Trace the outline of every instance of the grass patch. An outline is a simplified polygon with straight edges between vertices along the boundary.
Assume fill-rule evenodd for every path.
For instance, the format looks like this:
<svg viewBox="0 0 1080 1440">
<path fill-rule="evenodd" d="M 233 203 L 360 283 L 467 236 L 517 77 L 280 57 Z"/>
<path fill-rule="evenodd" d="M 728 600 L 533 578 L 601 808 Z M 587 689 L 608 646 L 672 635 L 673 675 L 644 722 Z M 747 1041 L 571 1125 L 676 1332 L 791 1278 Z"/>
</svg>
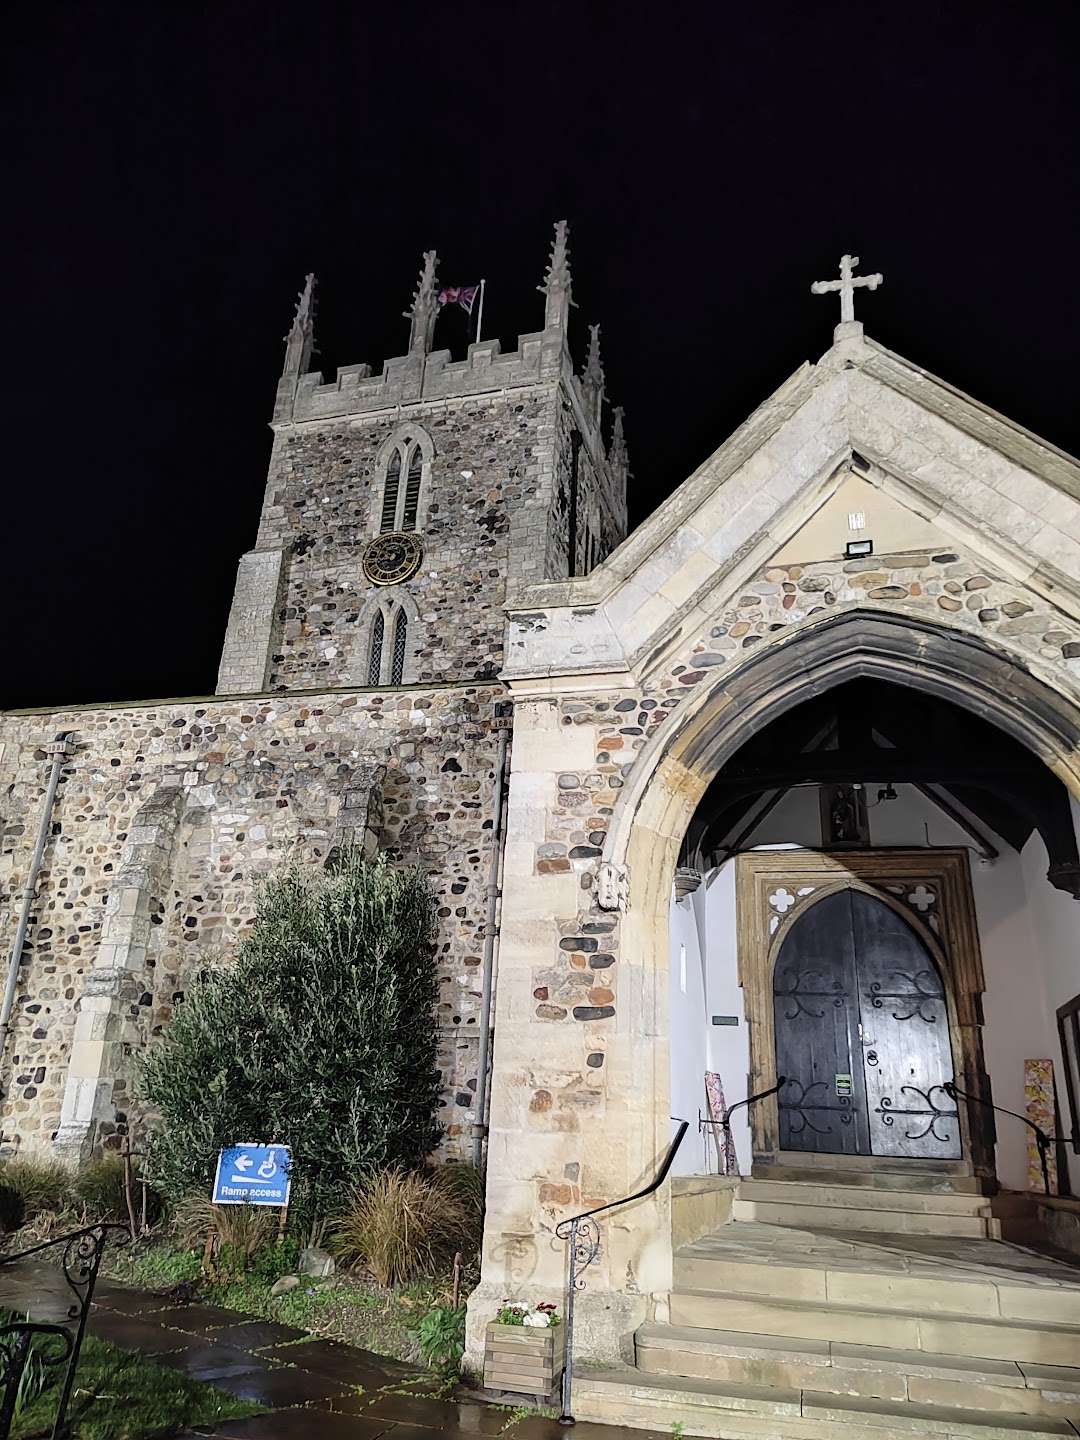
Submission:
<svg viewBox="0 0 1080 1440">
<path fill-rule="evenodd" d="M 235 1398 L 207 1384 L 189 1379 L 154 1360 L 89 1336 L 84 1339 L 67 1417 L 72 1440 L 164 1440 L 194 1426 L 210 1426 L 226 1419 L 258 1414 L 262 1407 Z M 66 1366 L 38 1368 L 43 1387 L 30 1397 L 13 1422 L 11 1440 L 26 1440 L 51 1433 Z"/>
<path fill-rule="evenodd" d="M 118 1282 L 162 1294 L 188 1281 L 192 1298 L 301 1329 L 321 1338 L 333 1339 L 410 1363 L 423 1363 L 415 1333 L 423 1317 L 435 1306 L 449 1304 L 452 1281 L 450 1275 L 422 1279 L 388 1288 L 354 1275 L 337 1274 L 324 1281 L 305 1279 L 300 1285 L 274 1298 L 270 1294 L 271 1281 L 253 1271 L 224 1278 L 215 1284 L 201 1274 L 201 1253 L 177 1249 L 165 1241 L 154 1239 L 106 1252 L 101 1273 Z M 476 1277 L 469 1271 L 463 1294 Z"/>
</svg>

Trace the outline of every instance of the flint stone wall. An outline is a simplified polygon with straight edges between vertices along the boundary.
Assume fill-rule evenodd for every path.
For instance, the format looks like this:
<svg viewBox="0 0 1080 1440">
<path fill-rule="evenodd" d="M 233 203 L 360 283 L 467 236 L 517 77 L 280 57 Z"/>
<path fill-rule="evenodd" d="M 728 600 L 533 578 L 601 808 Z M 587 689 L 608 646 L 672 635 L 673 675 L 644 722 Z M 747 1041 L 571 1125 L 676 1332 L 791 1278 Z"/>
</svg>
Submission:
<svg viewBox="0 0 1080 1440">
<path fill-rule="evenodd" d="M 502 662 L 503 614 L 512 535 L 517 548 L 543 547 L 547 537 L 552 484 L 553 392 L 533 390 L 424 407 L 411 417 L 393 413 L 282 430 L 276 436 L 256 553 L 279 553 L 283 556 L 279 611 L 270 644 L 267 688 L 275 690 L 365 685 L 368 678 L 368 603 L 379 589 L 365 579 L 361 565 L 364 549 L 377 533 L 383 490 L 376 460 L 386 440 L 413 427 L 425 431 L 434 448 L 425 509 L 416 528 L 425 552 L 418 574 L 401 587 L 419 611 L 407 641 L 415 680 L 450 682 L 494 678 Z"/>
<path fill-rule="evenodd" d="M 299 697 L 227 698 L 0 716 L 0 792 L 4 797 L 0 898 L 9 943 L 37 832 L 49 767 L 42 747 L 60 730 L 74 730 L 77 748 L 59 787 L 15 1008 L 0 1120 L 5 1145 L 47 1143 L 58 1129 L 79 999 L 96 984 L 93 969 L 106 920 L 145 868 L 150 879 L 145 940 L 129 952 L 139 963 L 122 985 L 125 1062 L 113 1088 L 116 1114 L 98 1128 L 104 1137 L 138 1124 L 131 1057 L 161 1033 L 195 966 L 209 954 L 227 953 L 253 917 L 253 883 L 293 850 L 317 864 L 346 837 L 368 842 L 428 871 L 439 906 L 438 972 L 445 1143 L 451 1154 L 467 1145 L 474 1093 L 486 888 L 490 868 L 497 740 L 490 721 L 502 687 L 483 685 Z M 180 792 L 168 857 L 143 868 L 141 858 L 163 795 Z"/>
</svg>

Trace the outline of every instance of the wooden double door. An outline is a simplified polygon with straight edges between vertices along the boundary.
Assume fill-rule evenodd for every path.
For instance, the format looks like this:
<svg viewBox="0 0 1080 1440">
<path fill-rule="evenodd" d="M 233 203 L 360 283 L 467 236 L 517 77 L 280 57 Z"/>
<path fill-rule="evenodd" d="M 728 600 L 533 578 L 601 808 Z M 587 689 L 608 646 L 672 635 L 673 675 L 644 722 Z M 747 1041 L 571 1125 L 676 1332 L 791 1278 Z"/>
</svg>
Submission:
<svg viewBox="0 0 1080 1440">
<path fill-rule="evenodd" d="M 784 937 L 773 971 L 773 1010 L 777 1076 L 787 1077 L 778 1095 L 779 1143 L 782 1150 L 949 1160 L 962 1157 L 957 1107 L 942 1087 L 954 1076 L 948 1006 L 941 975 L 926 944 L 899 912 L 879 897 L 854 887 L 835 891 L 805 905 Z"/>
</svg>

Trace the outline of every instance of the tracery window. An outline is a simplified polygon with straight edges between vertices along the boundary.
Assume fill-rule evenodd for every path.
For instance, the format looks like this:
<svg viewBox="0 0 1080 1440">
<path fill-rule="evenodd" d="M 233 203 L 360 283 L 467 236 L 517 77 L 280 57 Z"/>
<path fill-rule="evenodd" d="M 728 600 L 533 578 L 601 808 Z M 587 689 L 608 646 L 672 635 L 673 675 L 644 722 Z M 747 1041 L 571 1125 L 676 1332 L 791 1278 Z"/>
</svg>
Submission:
<svg viewBox="0 0 1080 1440">
<path fill-rule="evenodd" d="M 382 656 L 384 647 L 385 623 L 383 612 L 381 608 L 376 612 L 372 625 L 370 641 L 368 676 L 368 684 L 375 686 L 381 683 Z"/>
<path fill-rule="evenodd" d="M 433 450 L 430 440 L 423 432 L 412 431 L 392 438 L 381 454 L 379 468 L 382 473 L 382 502 L 379 514 L 379 534 L 394 531 L 415 531 L 422 520 L 423 499 Z"/>
<path fill-rule="evenodd" d="M 409 673 L 411 657 L 409 639 L 410 618 L 405 603 L 381 595 L 374 603 L 368 636 L 366 683 L 371 686 L 402 684 L 412 677 Z"/>
</svg>

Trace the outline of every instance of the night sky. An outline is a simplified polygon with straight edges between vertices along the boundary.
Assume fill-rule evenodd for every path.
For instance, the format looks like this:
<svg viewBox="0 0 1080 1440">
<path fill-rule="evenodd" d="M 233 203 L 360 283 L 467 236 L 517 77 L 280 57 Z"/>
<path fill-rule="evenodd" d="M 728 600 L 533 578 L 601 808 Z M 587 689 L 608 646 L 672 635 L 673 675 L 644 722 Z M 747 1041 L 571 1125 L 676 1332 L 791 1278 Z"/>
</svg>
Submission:
<svg viewBox="0 0 1080 1440">
<path fill-rule="evenodd" d="M 422 250 L 437 248 L 443 284 L 488 280 L 484 329 L 508 348 L 542 323 L 541 281 L 554 219 L 570 219 L 579 358 L 586 322 L 600 320 L 609 398 L 625 405 L 632 469 L 631 520 L 643 519 L 795 368 L 828 348 L 839 305 L 809 292 L 849 250 L 886 281 L 856 304 L 870 335 L 1067 450 L 1080 453 L 1076 171 L 1078 55 L 1072 5 L 980 3 L 605 4 L 502 1 L 490 5 L 197 3 L 24 3 L 3 21 L 6 292 L 5 636 L 0 703 L 14 706 L 211 693 L 238 557 L 254 540 L 270 445 L 268 423 L 296 292 L 309 268 L 320 278 L 316 363 L 324 369 L 403 354 Z M 463 316 L 440 318 L 435 343 L 464 354 Z"/>
</svg>

